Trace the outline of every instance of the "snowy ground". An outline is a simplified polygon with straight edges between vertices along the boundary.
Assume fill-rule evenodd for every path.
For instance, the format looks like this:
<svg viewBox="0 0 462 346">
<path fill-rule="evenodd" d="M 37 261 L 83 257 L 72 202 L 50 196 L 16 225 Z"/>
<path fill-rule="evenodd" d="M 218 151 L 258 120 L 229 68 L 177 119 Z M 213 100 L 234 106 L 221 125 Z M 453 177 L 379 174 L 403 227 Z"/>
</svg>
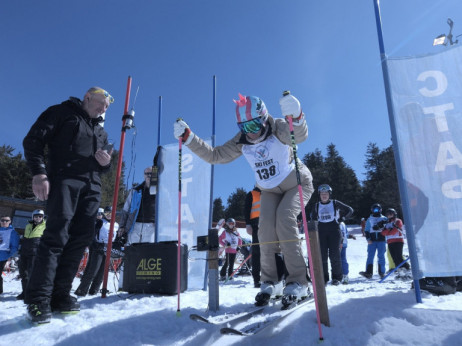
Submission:
<svg viewBox="0 0 462 346">
<path fill-rule="evenodd" d="M 292 313 L 283 324 L 276 328 L 268 328 L 260 334 L 250 337 L 222 336 L 215 326 L 192 321 L 188 318 L 191 313 L 207 315 L 208 291 L 187 291 L 181 295 L 181 316 L 177 316 L 177 296 L 113 294 L 104 299 L 90 296 L 81 299 L 81 313 L 65 317 L 54 317 L 51 323 L 33 328 L 25 319 L 25 305 L 15 300 L 15 296 L 20 293 L 20 282 L 7 275 L 4 284 L 4 294 L 0 296 L 0 345 L 21 345 L 26 343 L 34 345 L 236 345 L 313 345 L 320 343 L 314 303 Z M 350 285 L 335 286 L 327 285 L 326 290 L 329 309 L 330 327 L 322 326 L 323 345 L 462 345 L 462 292 L 447 296 L 437 297 L 422 291 L 423 304 L 417 304 L 410 282 L 388 280 L 380 285 L 377 274 L 371 281 L 357 275 L 365 267 L 366 239 L 357 234 L 357 240 L 349 240 L 347 255 L 350 263 Z M 220 311 L 211 315 L 234 314 L 250 307 L 258 290 L 253 287 L 251 276 L 242 276 L 220 287 Z M 113 277 L 111 273 L 109 289 L 114 291 Z M 75 290 L 80 281 L 76 278 L 73 285 Z"/>
</svg>

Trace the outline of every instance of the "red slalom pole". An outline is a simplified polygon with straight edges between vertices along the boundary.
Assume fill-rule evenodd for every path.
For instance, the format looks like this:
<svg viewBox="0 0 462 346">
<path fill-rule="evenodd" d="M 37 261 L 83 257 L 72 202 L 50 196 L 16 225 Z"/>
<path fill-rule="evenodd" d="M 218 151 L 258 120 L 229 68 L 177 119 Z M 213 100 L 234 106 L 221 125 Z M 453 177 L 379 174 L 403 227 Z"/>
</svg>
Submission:
<svg viewBox="0 0 462 346">
<path fill-rule="evenodd" d="M 133 120 L 133 114 L 129 115 L 128 111 L 132 79 L 130 75 L 128 78 L 127 85 L 125 102 L 124 113 L 122 120 L 122 126 L 120 143 L 118 160 L 115 184 L 113 198 L 110 226 L 107 248 L 106 255 L 104 271 L 102 293 L 102 298 L 106 298 L 107 291 L 107 286 L 109 267 L 111 255 L 112 245 L 112 240 L 113 236 L 115 219 L 117 208 L 119 185 L 121 174 L 122 161 L 124 146 L 125 137 L 125 133 L 127 128 L 126 123 L 127 119 Z"/>
<path fill-rule="evenodd" d="M 307 249 L 309 264 L 310 274 L 313 284 L 313 292 L 314 294 L 316 311 L 318 328 L 319 332 L 319 340 L 322 341 L 323 337 L 318 304 L 317 293 L 315 281 L 313 262 L 312 260 L 310 242 L 308 233 L 307 218 L 306 220 L 305 205 L 303 199 L 303 193 L 301 183 L 300 174 L 298 166 L 297 157 L 297 152 L 294 132 L 293 121 L 292 117 L 288 116 L 287 119 L 288 121 L 294 155 L 295 166 L 296 170 L 296 175 L 298 187 L 301 208 L 305 238 L 306 238 Z M 291 93 L 288 91 L 284 91 L 283 96 L 289 95 Z"/>
</svg>

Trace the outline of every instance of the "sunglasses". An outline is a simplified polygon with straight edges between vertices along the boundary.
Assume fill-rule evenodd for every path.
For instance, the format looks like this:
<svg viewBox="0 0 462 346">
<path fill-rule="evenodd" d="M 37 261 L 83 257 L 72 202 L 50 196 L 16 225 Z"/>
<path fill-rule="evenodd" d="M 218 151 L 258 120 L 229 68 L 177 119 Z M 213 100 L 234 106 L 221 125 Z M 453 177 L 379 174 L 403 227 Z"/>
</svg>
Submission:
<svg viewBox="0 0 462 346">
<path fill-rule="evenodd" d="M 249 121 L 238 123 L 238 126 L 240 130 L 243 134 L 253 133 L 253 134 L 257 133 L 262 129 L 264 122 L 261 117 L 259 117 L 253 119 Z"/>
<path fill-rule="evenodd" d="M 152 173 L 150 172 L 148 173 L 144 173 L 144 175 L 148 176 L 152 176 Z"/>
<path fill-rule="evenodd" d="M 3 222 L 11 222 L 11 220 L 7 219 L 1 219 L 0 221 Z"/>
<path fill-rule="evenodd" d="M 112 103 L 114 102 L 114 98 L 106 91 L 102 89 L 98 89 L 91 92 L 94 94 L 101 94 L 105 96 L 107 98 L 109 98 L 109 102 Z"/>
</svg>

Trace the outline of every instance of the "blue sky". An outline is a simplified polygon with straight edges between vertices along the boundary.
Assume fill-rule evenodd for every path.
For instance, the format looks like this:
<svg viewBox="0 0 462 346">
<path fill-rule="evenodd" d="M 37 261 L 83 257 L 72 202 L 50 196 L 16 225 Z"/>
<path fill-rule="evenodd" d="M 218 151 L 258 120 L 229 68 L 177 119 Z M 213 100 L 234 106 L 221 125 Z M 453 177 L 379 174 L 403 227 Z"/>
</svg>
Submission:
<svg viewBox="0 0 462 346">
<path fill-rule="evenodd" d="M 364 179 L 364 157 L 368 143 L 375 142 L 382 149 L 392 144 L 390 133 L 372 0 L 340 1 L 213 0 L 75 1 L 7 1 L 0 4 L 0 35 L 2 44 L 0 98 L 3 128 L 0 145 L 7 144 L 22 152 L 22 140 L 37 116 L 49 106 L 63 101 L 70 96 L 81 97 L 90 86 L 97 85 L 106 89 L 117 99 L 107 112 L 106 130 L 118 149 L 127 78 L 133 76 L 132 98 L 139 87 L 135 108 L 136 139 L 133 146 L 134 130 L 127 131 L 124 156 L 127 166 L 134 157 L 134 181 L 141 181 L 143 169 L 151 164 L 159 140 L 161 144 L 174 143 L 172 124 L 179 115 L 189 124 L 193 132 L 204 138 L 210 137 L 212 132 L 212 76 L 217 75 L 216 114 L 216 145 L 223 144 L 238 131 L 235 121 L 233 98 L 240 94 L 261 96 L 272 116 L 280 117 L 278 100 L 282 91 L 288 89 L 300 100 L 309 125 L 309 138 L 298 147 L 300 157 L 318 148 L 325 154 L 326 145 L 333 142 L 360 180 Z M 448 16 L 454 21 L 454 36 L 462 34 L 462 2 L 458 0 L 381 0 L 384 41 L 388 56 L 405 56 L 433 53 L 445 47 L 432 47 L 433 37 L 449 31 Z M 228 196 L 239 187 L 249 190 L 254 186 L 254 176 L 243 157 L 232 163 L 215 167 L 214 198 L 221 197 L 225 203 Z M 158 96 L 163 98 L 161 136 L 158 140 Z"/>
</svg>

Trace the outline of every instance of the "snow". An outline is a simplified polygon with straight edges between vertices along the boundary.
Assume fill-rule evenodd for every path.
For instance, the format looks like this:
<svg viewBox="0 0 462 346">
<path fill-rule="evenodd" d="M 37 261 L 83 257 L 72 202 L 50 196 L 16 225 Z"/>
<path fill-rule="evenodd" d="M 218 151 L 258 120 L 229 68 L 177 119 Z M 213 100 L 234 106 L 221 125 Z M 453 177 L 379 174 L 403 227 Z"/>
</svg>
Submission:
<svg viewBox="0 0 462 346">
<path fill-rule="evenodd" d="M 14 298 L 20 291 L 20 282 L 14 279 L 15 273 L 5 276 L 4 293 L 0 297 L 0 345 L 22 345 L 27 341 L 35 345 L 235 345 L 319 345 L 319 333 L 314 304 L 310 304 L 293 312 L 285 321 L 275 328 L 269 327 L 257 335 L 246 337 L 221 335 L 215 326 L 193 321 L 188 316 L 193 313 L 207 316 L 208 291 L 186 291 L 180 296 L 181 314 L 177 317 L 177 295 L 170 296 L 117 293 L 112 293 L 106 298 L 91 296 L 79 299 L 81 306 L 80 313 L 63 317 L 54 315 L 51 323 L 40 326 L 33 326 L 25 320 L 25 305 Z M 364 270 L 366 258 L 366 241 L 356 230 L 357 240 L 349 240 L 347 254 L 350 266 L 350 284 L 337 286 L 327 285 L 326 290 L 329 310 L 330 328 L 322 325 L 323 345 L 460 345 L 462 338 L 462 292 L 438 297 L 422 291 L 422 304 L 416 303 L 415 294 L 410 283 L 391 279 L 379 284 L 379 276 L 375 274 L 373 280 L 366 280 L 357 273 Z M 220 285 L 220 311 L 209 314 L 217 317 L 222 314 L 233 315 L 251 307 L 258 289 L 254 288 L 251 276 L 238 276 L 235 280 Z M 108 290 L 115 292 L 115 282 L 113 274 L 110 274 Z M 79 281 L 76 277 L 72 288 L 77 288 Z"/>
</svg>

